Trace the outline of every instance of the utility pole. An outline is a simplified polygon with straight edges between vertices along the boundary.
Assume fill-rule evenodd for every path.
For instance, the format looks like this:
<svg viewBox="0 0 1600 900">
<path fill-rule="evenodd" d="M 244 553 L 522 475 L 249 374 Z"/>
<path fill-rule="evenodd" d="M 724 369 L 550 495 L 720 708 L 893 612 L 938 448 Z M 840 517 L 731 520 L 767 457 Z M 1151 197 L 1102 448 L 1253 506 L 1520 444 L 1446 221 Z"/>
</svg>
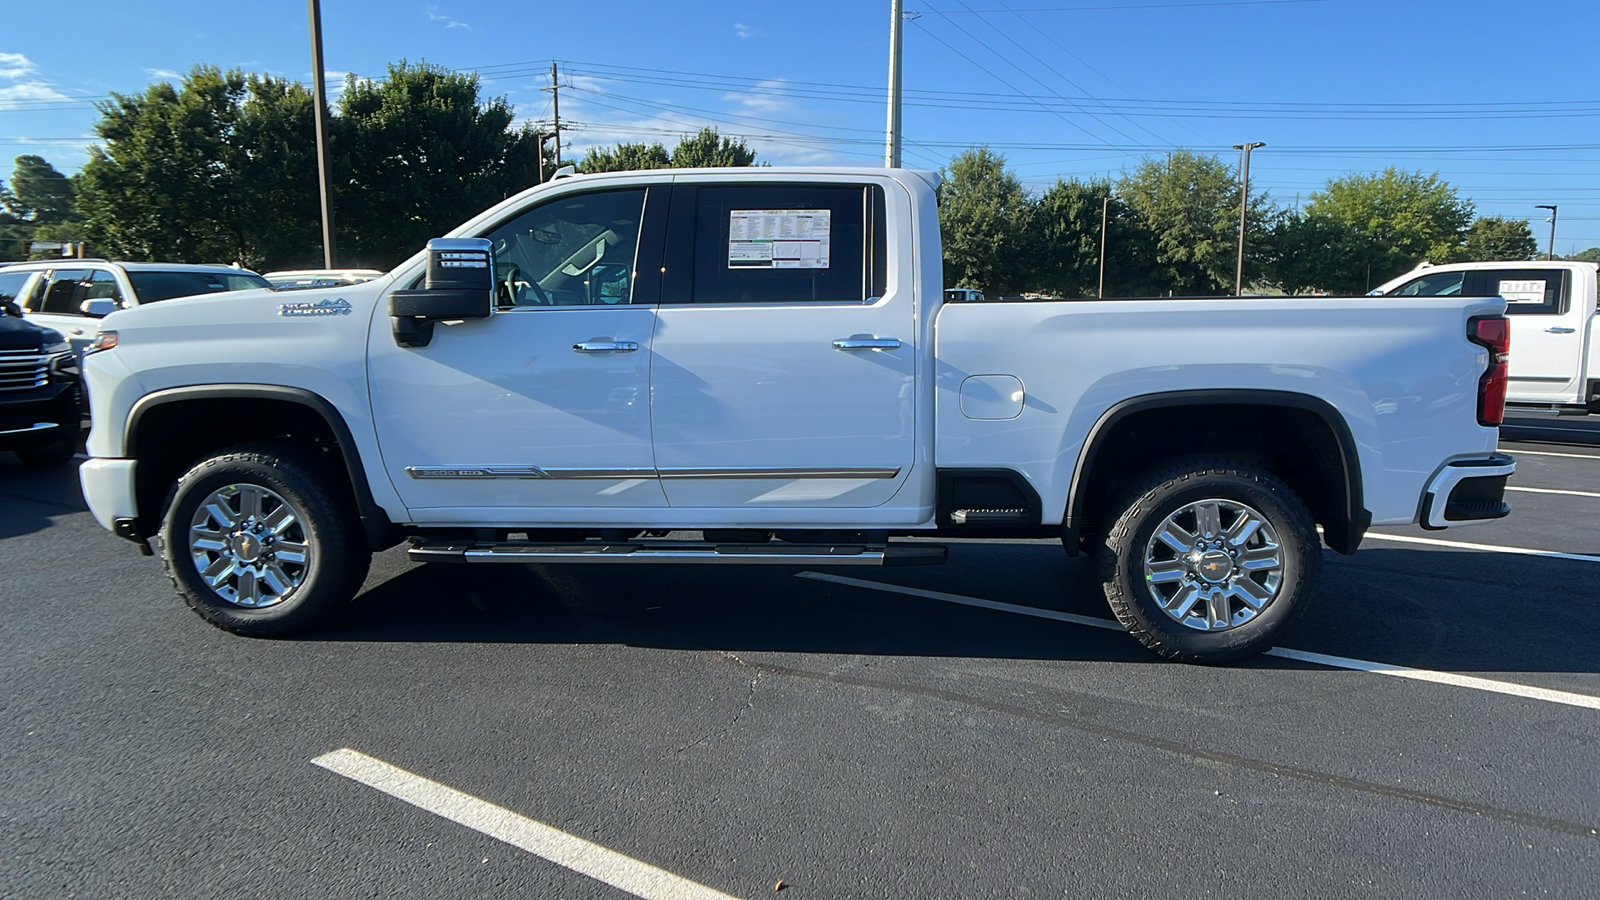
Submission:
<svg viewBox="0 0 1600 900">
<path fill-rule="evenodd" d="M 555 165 L 559 169 L 561 165 L 561 154 L 559 104 L 559 86 L 557 65 L 553 60 L 550 69 L 551 86 L 541 90 L 548 90 L 552 93 L 553 113 L 553 130 L 555 146 Z M 542 164 L 542 144 L 541 146 L 541 166 Z"/>
<path fill-rule="evenodd" d="M 903 0 L 891 0 L 891 18 L 888 103 L 885 156 L 886 166 L 890 168 L 899 168 L 902 164 L 901 108 Z"/>
<path fill-rule="evenodd" d="M 1550 210 L 1551 214 L 1550 220 L 1551 226 L 1550 237 L 1547 254 L 1547 260 L 1554 260 L 1553 246 L 1556 231 L 1557 211 L 1557 205 L 1536 205 L 1537 208 Z"/>
<path fill-rule="evenodd" d="M 1241 199 L 1239 238 L 1236 274 L 1236 289 L 1235 296 L 1242 296 L 1242 271 L 1243 267 L 1248 199 L 1249 166 L 1251 150 L 1267 146 L 1262 142 L 1252 142 L 1240 145 L 1233 145 L 1232 149 L 1241 150 L 1243 159 L 1242 164 Z"/>
<path fill-rule="evenodd" d="M 324 268 L 333 269 L 335 253 L 331 177 L 328 158 L 326 95 L 319 0 L 309 0 L 309 8 L 311 28 L 314 95 L 314 120 L 317 145 L 317 151 L 324 259 Z"/>
<path fill-rule="evenodd" d="M 1104 282 L 1106 255 L 1108 211 L 1109 199 L 1109 194 L 1103 199 L 1102 210 L 1102 225 L 1100 239 L 1100 254 L 1098 299 L 1104 299 Z"/>
<path fill-rule="evenodd" d="M 538 169 L 538 183 L 543 184 L 546 180 L 545 173 L 545 168 L 543 158 L 543 150 L 546 137 L 543 132 L 535 130 L 535 134 L 537 151 Z"/>
</svg>

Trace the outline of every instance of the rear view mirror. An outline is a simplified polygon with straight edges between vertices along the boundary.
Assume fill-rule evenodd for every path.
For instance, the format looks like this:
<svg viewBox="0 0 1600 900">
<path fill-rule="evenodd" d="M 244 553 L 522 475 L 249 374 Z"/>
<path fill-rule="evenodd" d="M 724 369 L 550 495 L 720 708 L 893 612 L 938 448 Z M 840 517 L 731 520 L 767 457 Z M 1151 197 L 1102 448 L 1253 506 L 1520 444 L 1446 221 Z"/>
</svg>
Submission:
<svg viewBox="0 0 1600 900">
<path fill-rule="evenodd" d="M 431 341 L 434 322 L 444 320 L 487 318 L 494 313 L 496 288 L 494 258 L 491 243 L 484 238 L 446 239 L 431 239 L 427 245 L 427 273 L 422 290 L 400 290 L 390 293 L 389 304 L 396 343 L 404 347 L 426 347 Z"/>
<path fill-rule="evenodd" d="M 84 315 L 95 318 L 103 318 L 119 308 L 115 300 L 108 298 L 94 298 L 83 301 L 80 305 L 80 310 Z"/>
</svg>

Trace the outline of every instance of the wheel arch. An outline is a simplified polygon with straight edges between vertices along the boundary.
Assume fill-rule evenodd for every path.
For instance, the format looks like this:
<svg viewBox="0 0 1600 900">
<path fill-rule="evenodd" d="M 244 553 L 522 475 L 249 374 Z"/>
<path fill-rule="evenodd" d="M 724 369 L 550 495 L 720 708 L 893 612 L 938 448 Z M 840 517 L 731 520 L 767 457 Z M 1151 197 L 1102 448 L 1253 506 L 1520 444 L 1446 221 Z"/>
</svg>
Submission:
<svg viewBox="0 0 1600 900">
<path fill-rule="evenodd" d="M 202 455 L 243 441 L 281 436 L 277 430 L 254 428 L 223 428 L 214 439 L 181 440 L 162 430 L 193 416 L 220 409 L 234 411 L 250 406 L 287 412 L 289 437 L 313 442 L 326 440 L 338 451 L 369 547 L 375 551 L 388 548 L 401 540 L 399 530 L 375 499 L 356 442 L 346 419 L 333 403 L 308 389 L 277 385 L 244 384 L 217 384 L 167 388 L 142 396 L 131 408 L 124 428 L 123 445 L 129 455 L 140 461 L 137 491 L 137 529 L 141 537 L 153 535 L 159 526 L 160 507 L 171 484 L 187 465 L 192 465 Z"/>
<path fill-rule="evenodd" d="M 1365 508 L 1360 460 L 1355 440 L 1344 416 L 1330 403 L 1313 395 L 1263 389 L 1207 389 L 1151 394 L 1125 399 L 1104 412 L 1089 430 L 1072 472 L 1061 534 L 1068 552 L 1077 555 L 1084 536 L 1093 531 L 1102 507 L 1114 493 L 1119 476 L 1128 476 L 1160 459 L 1196 452 L 1243 453 L 1277 461 L 1268 465 L 1301 494 L 1323 528 L 1326 545 L 1343 554 L 1355 553 L 1372 518 Z M 1258 426 L 1286 426 L 1296 437 L 1309 441 L 1315 466 L 1300 468 L 1282 442 L 1289 434 L 1266 435 L 1239 424 L 1243 415 L 1255 414 Z M 1140 426 L 1167 425 L 1179 439 L 1152 458 L 1148 452 L 1122 453 Z M 1215 429 L 1204 424 L 1206 412 L 1223 416 Z"/>
</svg>

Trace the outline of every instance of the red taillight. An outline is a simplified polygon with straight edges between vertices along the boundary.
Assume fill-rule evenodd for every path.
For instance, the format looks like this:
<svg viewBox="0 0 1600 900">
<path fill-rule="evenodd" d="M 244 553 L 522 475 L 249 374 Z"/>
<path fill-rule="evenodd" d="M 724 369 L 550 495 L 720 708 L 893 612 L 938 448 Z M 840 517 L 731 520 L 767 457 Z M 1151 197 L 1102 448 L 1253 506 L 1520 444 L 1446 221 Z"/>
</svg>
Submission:
<svg viewBox="0 0 1600 900">
<path fill-rule="evenodd" d="M 1489 350 L 1489 363 L 1479 382 L 1478 403 L 1478 422 L 1484 426 L 1499 426 L 1503 421 L 1508 382 L 1508 367 L 1510 344 L 1509 320 L 1502 316 L 1471 318 L 1468 323 L 1468 340 Z"/>
</svg>

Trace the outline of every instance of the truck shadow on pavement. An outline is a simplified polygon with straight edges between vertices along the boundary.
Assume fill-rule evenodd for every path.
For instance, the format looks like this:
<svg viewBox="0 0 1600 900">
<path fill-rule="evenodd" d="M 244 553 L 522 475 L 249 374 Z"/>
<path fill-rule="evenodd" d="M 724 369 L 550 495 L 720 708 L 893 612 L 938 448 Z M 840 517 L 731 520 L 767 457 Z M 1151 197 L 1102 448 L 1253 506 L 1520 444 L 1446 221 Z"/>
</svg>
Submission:
<svg viewBox="0 0 1600 900">
<path fill-rule="evenodd" d="M 34 468 L 23 466 L 12 453 L 0 451 L 0 511 L 0 539 L 33 533 L 52 527 L 51 517 L 86 511 L 79 484 L 76 465 L 47 468 Z"/>
<path fill-rule="evenodd" d="M 366 590 L 346 613 L 309 639 L 328 641 L 607 644 L 669 649 L 1154 663 L 1157 659 L 1124 634 L 1075 624 L 798 577 L 796 568 L 638 567 L 409 564 L 399 555 L 385 554 Z M 1600 629 L 1600 587 L 1590 587 L 1588 563 L 1476 553 L 1368 548 L 1352 559 L 1326 552 L 1322 592 L 1283 647 L 1404 666 L 1462 672 L 1600 672 L 1591 639 Z M 1068 560 L 1057 546 L 996 542 L 953 546 L 950 565 L 924 569 L 837 569 L 839 575 L 1112 621 L 1088 559 Z M 1263 659 L 1245 665 L 1301 667 L 1284 659 Z M 382 569 L 401 571 L 383 580 Z"/>
</svg>

